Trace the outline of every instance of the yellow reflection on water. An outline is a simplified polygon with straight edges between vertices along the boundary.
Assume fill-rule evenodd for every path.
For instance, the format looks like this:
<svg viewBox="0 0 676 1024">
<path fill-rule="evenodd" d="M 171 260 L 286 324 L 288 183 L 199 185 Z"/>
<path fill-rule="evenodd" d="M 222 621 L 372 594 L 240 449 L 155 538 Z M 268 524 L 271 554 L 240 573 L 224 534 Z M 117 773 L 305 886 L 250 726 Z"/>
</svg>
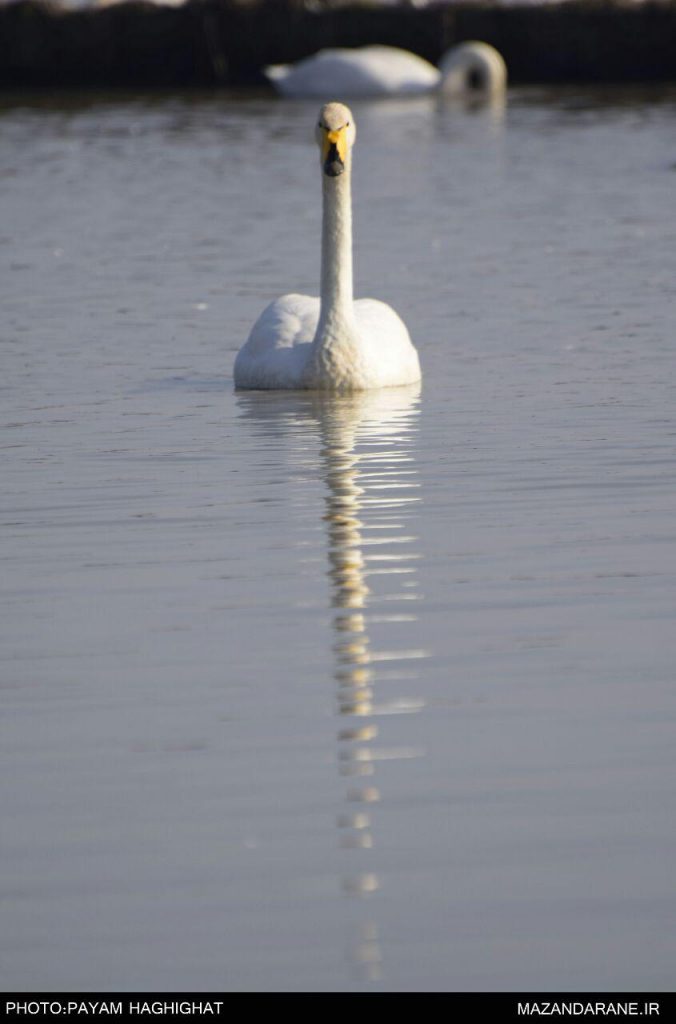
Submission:
<svg viewBox="0 0 676 1024">
<path fill-rule="evenodd" d="M 328 536 L 328 574 L 331 582 L 337 711 L 342 723 L 337 733 L 339 774 L 346 779 L 345 806 L 364 808 L 355 813 L 348 811 L 338 816 L 339 844 L 349 858 L 341 888 L 352 898 L 370 898 L 381 889 L 381 879 L 376 868 L 377 834 L 373 815 L 384 797 L 375 779 L 377 762 L 418 756 L 420 752 L 408 747 L 380 747 L 376 718 L 386 714 L 418 711 L 423 704 L 419 696 L 387 700 L 378 694 L 380 663 L 414 662 L 427 656 L 425 649 L 402 647 L 398 634 L 418 617 L 412 613 L 371 613 L 371 605 L 380 606 L 380 601 L 410 600 L 420 555 L 411 516 L 420 499 L 415 457 L 419 386 L 316 401 L 316 412 L 320 425 L 327 491 L 325 518 Z M 376 980 L 381 977 L 382 959 L 376 923 L 368 921 L 351 947 L 349 960 L 365 979 Z M 388 636 L 388 644 L 374 652 L 370 643 L 369 622 L 377 622 L 381 636 Z M 413 681 L 417 673 L 408 670 L 403 677 Z"/>
<path fill-rule="evenodd" d="M 349 961 L 365 980 L 379 979 L 384 965 L 374 916 L 383 881 L 377 869 L 379 812 L 388 799 L 377 780 L 379 762 L 415 758 L 422 752 L 400 743 L 387 745 L 378 722 L 386 716 L 416 713 L 425 705 L 420 693 L 388 697 L 385 686 L 416 683 L 427 651 L 411 643 L 411 627 L 416 623 L 417 575 L 421 555 L 414 514 L 420 501 L 416 454 L 420 386 L 415 386 L 343 396 L 315 395 L 308 393 L 244 393 L 237 396 L 243 415 L 257 422 L 267 438 L 277 437 L 280 429 L 298 442 L 289 451 L 300 474 L 317 471 L 307 431 L 319 439 L 321 472 L 325 485 L 325 522 L 332 628 L 333 674 L 337 717 L 337 767 L 343 786 L 342 805 L 336 816 L 339 847 L 346 859 L 340 887 L 350 900 L 369 901 L 369 921 L 362 922 L 350 946 Z M 370 633 L 376 628 L 379 647 L 373 649 Z"/>
<path fill-rule="evenodd" d="M 414 549 L 418 539 L 409 527 L 407 515 L 419 500 L 417 476 L 413 451 L 420 387 L 416 386 L 316 399 L 316 414 L 320 424 L 327 490 L 325 519 L 328 530 L 329 575 L 332 582 L 332 605 L 336 610 L 334 617 L 336 672 L 339 714 L 365 716 L 375 714 L 372 662 L 425 656 L 425 651 L 405 652 L 395 649 L 372 653 L 367 628 L 366 610 L 370 596 L 369 575 L 413 573 L 420 553 Z M 395 600 L 400 596 L 389 587 L 384 599 Z M 407 616 L 407 621 L 415 621 L 415 616 Z"/>
</svg>

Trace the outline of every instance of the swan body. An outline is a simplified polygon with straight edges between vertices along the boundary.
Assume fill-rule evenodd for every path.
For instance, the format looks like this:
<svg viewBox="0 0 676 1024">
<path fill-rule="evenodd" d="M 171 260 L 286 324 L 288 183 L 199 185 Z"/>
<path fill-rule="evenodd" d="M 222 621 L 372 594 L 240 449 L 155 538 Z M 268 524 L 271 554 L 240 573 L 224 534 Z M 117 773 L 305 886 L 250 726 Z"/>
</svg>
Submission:
<svg viewBox="0 0 676 1024">
<path fill-rule="evenodd" d="M 493 94 L 504 92 L 507 76 L 505 62 L 496 49 L 485 43 L 472 41 L 456 45 L 443 56 L 438 68 L 415 54 L 398 48 L 386 46 L 371 46 L 355 49 L 326 49 L 293 65 L 271 66 L 265 69 L 268 78 L 282 95 L 289 97 L 324 97 L 329 92 L 337 92 L 346 97 L 367 97 L 416 95 L 441 92 L 447 95 L 461 95 L 466 93 Z"/>
<path fill-rule="evenodd" d="M 237 355 L 234 368 L 235 387 L 252 389 L 307 389 L 346 392 L 405 385 L 419 381 L 421 376 L 418 356 L 404 324 L 395 311 L 384 303 L 373 299 L 354 300 L 352 290 L 352 245 L 350 184 L 351 150 L 356 136 L 352 114 L 345 105 L 330 102 L 321 109 L 316 133 L 321 153 L 323 199 L 321 281 L 321 297 L 287 294 L 271 302 L 253 326 L 248 339 Z"/>
</svg>

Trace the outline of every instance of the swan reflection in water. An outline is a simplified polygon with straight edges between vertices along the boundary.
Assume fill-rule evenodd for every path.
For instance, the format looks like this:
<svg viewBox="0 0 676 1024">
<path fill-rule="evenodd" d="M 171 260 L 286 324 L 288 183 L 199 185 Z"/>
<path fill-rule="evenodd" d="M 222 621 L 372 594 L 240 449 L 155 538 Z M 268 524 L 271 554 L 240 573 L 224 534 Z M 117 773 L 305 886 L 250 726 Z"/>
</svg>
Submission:
<svg viewBox="0 0 676 1024">
<path fill-rule="evenodd" d="M 415 458 L 415 439 L 418 425 L 420 384 L 399 388 L 382 389 L 341 396 L 304 393 L 238 395 L 246 417 L 275 419 L 277 431 L 295 433 L 302 424 L 316 428 L 319 441 L 322 472 L 326 485 L 324 518 L 327 528 L 328 565 L 333 613 L 333 644 L 337 710 L 340 721 L 337 736 L 338 766 L 345 783 L 344 804 L 337 817 L 340 844 L 349 859 L 342 882 L 343 891 L 351 897 L 366 897 L 380 889 L 381 880 L 375 867 L 374 809 L 382 801 L 376 775 L 377 761 L 412 758 L 422 753 L 410 747 L 385 747 L 380 743 L 379 722 L 386 715 L 416 712 L 424 705 L 419 696 L 388 698 L 380 692 L 380 683 L 417 679 L 416 665 L 428 652 L 405 644 L 407 627 L 416 621 L 418 539 L 413 532 L 413 514 L 420 499 Z M 350 958 L 366 979 L 379 980 L 382 960 L 375 920 L 360 921 L 350 947 Z M 370 625 L 375 625 L 386 646 L 374 651 L 369 634 Z"/>
</svg>

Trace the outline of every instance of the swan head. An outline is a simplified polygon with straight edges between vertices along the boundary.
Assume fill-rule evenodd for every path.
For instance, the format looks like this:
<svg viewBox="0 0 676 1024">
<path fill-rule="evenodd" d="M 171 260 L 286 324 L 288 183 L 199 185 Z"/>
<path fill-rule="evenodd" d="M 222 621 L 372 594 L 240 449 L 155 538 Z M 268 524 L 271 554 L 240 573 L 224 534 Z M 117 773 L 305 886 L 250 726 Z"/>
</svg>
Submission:
<svg viewBox="0 0 676 1024">
<path fill-rule="evenodd" d="M 452 47 L 442 58 L 439 64 L 439 69 L 441 76 L 440 89 L 442 93 L 450 95 L 476 94 L 481 96 L 498 95 L 504 92 L 507 84 L 507 69 L 501 54 L 493 47 L 483 42 L 469 41 Z"/>
<path fill-rule="evenodd" d="M 356 139 L 356 130 L 353 116 L 349 108 L 343 104 L 336 102 L 332 102 L 322 106 L 320 110 L 315 135 L 320 151 L 320 162 L 323 174 L 329 177 L 337 177 L 344 172 L 350 151 Z"/>
</svg>

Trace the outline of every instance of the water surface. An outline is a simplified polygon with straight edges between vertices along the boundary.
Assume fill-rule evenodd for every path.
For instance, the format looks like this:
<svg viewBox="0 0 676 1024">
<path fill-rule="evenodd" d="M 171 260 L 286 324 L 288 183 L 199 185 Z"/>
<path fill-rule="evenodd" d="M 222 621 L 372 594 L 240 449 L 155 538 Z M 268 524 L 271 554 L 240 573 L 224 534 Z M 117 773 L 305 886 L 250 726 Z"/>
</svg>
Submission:
<svg viewBox="0 0 676 1024">
<path fill-rule="evenodd" d="M 0 110 L 2 378 L 2 742 L 3 893 L 0 981 L 4 988 L 117 990 L 670 989 L 675 979 L 675 553 L 674 221 L 676 92 L 513 90 L 507 109 L 465 109 L 431 100 L 353 104 L 359 132 L 354 171 L 356 292 L 390 301 L 406 321 L 422 356 L 424 387 L 328 401 L 308 395 L 234 393 L 233 357 L 263 305 L 285 290 L 317 292 L 320 210 L 313 104 L 223 97 L 9 99 Z"/>
</svg>

